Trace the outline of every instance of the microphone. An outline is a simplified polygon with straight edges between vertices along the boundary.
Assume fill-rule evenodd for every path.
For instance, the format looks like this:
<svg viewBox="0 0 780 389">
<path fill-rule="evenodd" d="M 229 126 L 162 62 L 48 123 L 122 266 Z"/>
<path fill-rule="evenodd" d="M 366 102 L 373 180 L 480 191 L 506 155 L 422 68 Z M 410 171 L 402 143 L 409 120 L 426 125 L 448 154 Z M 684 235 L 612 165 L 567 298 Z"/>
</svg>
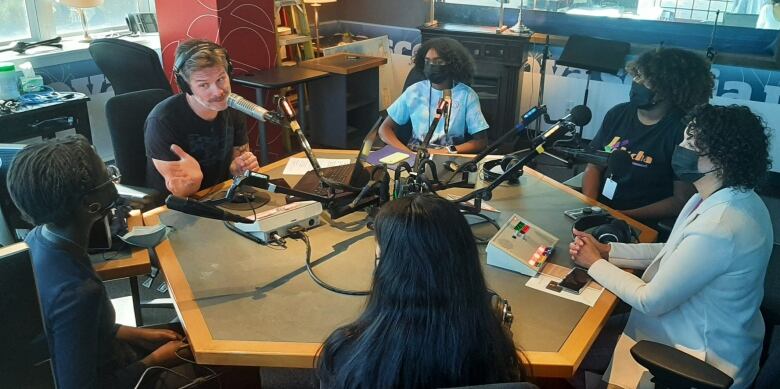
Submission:
<svg viewBox="0 0 780 389">
<path fill-rule="evenodd" d="M 445 118 L 444 126 L 443 128 L 445 135 L 448 134 L 448 131 L 452 106 L 452 93 L 451 89 L 444 89 L 443 92 L 443 98 L 446 103 L 446 108 L 444 112 Z"/>
<path fill-rule="evenodd" d="M 627 151 L 620 149 L 616 149 L 611 152 L 608 160 L 607 167 L 613 181 L 620 183 L 629 178 L 632 165 L 632 159 L 630 155 Z"/>
<path fill-rule="evenodd" d="M 295 118 L 295 111 L 285 96 L 281 96 L 278 102 L 281 109 L 282 114 L 287 120 L 290 124 L 290 128 L 295 134 L 302 129 L 299 124 Z"/>
<path fill-rule="evenodd" d="M 550 139 L 562 134 L 566 131 L 564 130 L 562 133 L 561 129 L 568 129 L 572 124 L 575 126 L 583 126 L 588 124 L 592 117 L 592 112 L 586 105 L 579 105 L 574 107 L 573 107 L 569 114 L 560 120 L 548 130 L 534 138 L 532 142 L 532 147 L 536 147 L 545 143 Z"/>
<path fill-rule="evenodd" d="M 586 150 L 569 148 L 570 147 L 555 147 L 556 150 L 562 153 L 566 156 L 572 159 L 600 166 L 607 166 L 611 154 L 603 151 L 597 151 L 591 152 Z"/>
<path fill-rule="evenodd" d="M 260 106 L 243 98 L 235 93 L 230 93 L 227 100 L 228 106 L 237 110 L 251 117 L 264 122 L 268 121 L 278 125 L 282 125 L 279 119 L 275 114 Z"/>
<path fill-rule="evenodd" d="M 172 195 L 169 195 L 165 201 L 166 206 L 170 209 L 176 210 L 187 214 L 206 218 L 234 222 L 251 224 L 255 221 L 232 213 L 227 212 L 217 207 L 203 203 L 188 197 L 180 197 Z"/>
<path fill-rule="evenodd" d="M 512 137 L 516 135 L 520 135 L 525 131 L 527 126 L 537 120 L 541 116 L 546 114 L 546 106 L 542 105 L 532 107 L 522 116 L 520 121 L 517 125 L 507 132 L 477 155 L 471 160 L 461 165 L 453 161 L 445 162 L 444 167 L 448 170 L 457 173 L 462 171 L 473 172 L 477 172 L 477 163 L 504 144 Z M 451 175 L 449 182 L 457 175 Z"/>
</svg>

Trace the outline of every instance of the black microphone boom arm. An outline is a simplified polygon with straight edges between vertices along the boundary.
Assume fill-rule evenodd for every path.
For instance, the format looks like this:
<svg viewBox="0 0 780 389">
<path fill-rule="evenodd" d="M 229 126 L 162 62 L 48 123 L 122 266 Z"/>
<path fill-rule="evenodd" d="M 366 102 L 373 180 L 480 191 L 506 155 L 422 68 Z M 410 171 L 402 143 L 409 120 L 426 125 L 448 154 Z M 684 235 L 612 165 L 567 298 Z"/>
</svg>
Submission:
<svg viewBox="0 0 780 389">
<path fill-rule="evenodd" d="M 547 138 L 542 138 L 540 143 L 533 148 L 530 153 L 513 163 L 510 163 L 502 174 L 488 185 L 482 188 L 473 191 L 459 198 L 451 201 L 455 203 L 464 203 L 470 200 L 474 200 L 476 210 L 481 209 L 481 201 L 484 200 L 486 201 L 492 199 L 492 191 L 502 183 L 523 174 L 522 173 L 522 168 L 539 155 L 544 154 L 544 147 L 549 139 L 553 139 L 557 134 L 552 134 Z M 557 131 L 560 134 L 566 133 L 574 129 L 574 123 L 564 122 L 559 125 L 566 131 Z"/>
</svg>

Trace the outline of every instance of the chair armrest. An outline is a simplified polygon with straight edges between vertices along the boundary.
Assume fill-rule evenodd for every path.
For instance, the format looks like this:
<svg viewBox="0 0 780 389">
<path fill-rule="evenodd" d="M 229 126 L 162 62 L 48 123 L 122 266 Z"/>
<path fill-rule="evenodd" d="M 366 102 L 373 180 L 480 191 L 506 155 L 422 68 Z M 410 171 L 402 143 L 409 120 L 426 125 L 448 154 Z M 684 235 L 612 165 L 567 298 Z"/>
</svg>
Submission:
<svg viewBox="0 0 780 389">
<path fill-rule="evenodd" d="M 714 367 L 686 353 L 672 347 L 659 343 L 648 341 L 640 341 L 630 349 L 631 354 L 638 363 L 648 369 L 654 377 L 653 381 L 658 387 L 681 388 L 729 388 L 734 381 L 731 377 Z"/>
</svg>

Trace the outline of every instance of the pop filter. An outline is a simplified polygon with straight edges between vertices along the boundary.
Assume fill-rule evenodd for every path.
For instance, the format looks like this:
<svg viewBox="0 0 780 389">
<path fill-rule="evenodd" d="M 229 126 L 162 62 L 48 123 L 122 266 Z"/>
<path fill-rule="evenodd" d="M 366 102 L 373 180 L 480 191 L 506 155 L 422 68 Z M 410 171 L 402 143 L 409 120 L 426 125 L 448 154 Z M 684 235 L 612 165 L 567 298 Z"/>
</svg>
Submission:
<svg viewBox="0 0 780 389">
<path fill-rule="evenodd" d="M 613 181 L 620 183 L 628 179 L 630 176 L 632 164 L 632 159 L 630 155 L 627 151 L 620 149 L 614 149 L 609 156 L 607 167 Z"/>
</svg>

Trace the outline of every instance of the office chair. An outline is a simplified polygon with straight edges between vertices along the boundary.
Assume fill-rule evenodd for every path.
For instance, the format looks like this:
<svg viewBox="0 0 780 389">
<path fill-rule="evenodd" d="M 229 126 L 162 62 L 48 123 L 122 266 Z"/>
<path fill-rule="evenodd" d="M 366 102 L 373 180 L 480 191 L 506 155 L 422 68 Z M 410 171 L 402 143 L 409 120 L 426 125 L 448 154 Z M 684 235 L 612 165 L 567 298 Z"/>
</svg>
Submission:
<svg viewBox="0 0 780 389">
<path fill-rule="evenodd" d="M 151 110 L 159 103 L 171 95 L 170 90 L 157 89 L 141 90 L 115 96 L 109 99 L 106 104 L 106 116 L 115 156 L 116 164 L 122 175 L 122 184 L 130 186 L 143 192 L 152 193 L 151 189 L 143 187 L 146 181 L 146 167 L 147 161 L 144 140 L 144 123 Z M 161 194 L 153 192 L 151 201 L 142 207 L 148 209 L 162 204 Z"/>
<path fill-rule="evenodd" d="M 403 125 L 399 125 L 396 130 L 396 135 L 404 144 L 408 144 L 412 137 L 413 130 L 412 125 L 410 121 Z M 418 82 L 426 79 L 422 72 L 418 71 L 416 67 L 412 67 L 409 72 L 405 80 L 403 87 L 402 92 L 412 85 Z M 387 115 L 385 110 L 382 114 L 386 117 Z"/>
<path fill-rule="evenodd" d="M 165 75 L 158 55 L 154 50 L 140 44 L 116 38 L 106 38 L 93 40 L 89 46 L 90 53 L 96 64 L 111 84 L 116 96 L 130 92 L 151 89 L 161 89 L 172 92 L 169 82 Z"/>
<path fill-rule="evenodd" d="M 649 341 L 641 341 L 632 347 L 631 354 L 637 362 L 649 370 L 654 377 L 653 381 L 658 389 L 707 388 L 727 388 L 732 385 L 733 379 L 718 369 L 698 359 L 672 347 Z M 775 243 L 772 252 L 765 277 L 764 290 L 765 294 L 761 306 L 761 310 L 766 327 L 760 370 L 753 386 L 759 388 L 780 387 L 780 381 L 780 329 L 780 270 L 780 244 Z M 773 337 L 777 339 L 773 342 Z"/>
<path fill-rule="evenodd" d="M 133 189 L 149 194 L 148 198 L 135 205 L 143 211 L 148 210 L 163 204 L 163 196 L 153 189 L 144 187 L 146 178 L 146 166 L 147 162 L 144 139 L 144 123 L 151 110 L 159 103 L 171 95 L 170 90 L 158 89 L 151 89 L 125 93 L 109 99 L 106 104 L 106 116 L 115 156 L 116 164 L 122 174 L 122 185 L 129 186 Z M 172 301 L 168 299 L 156 299 L 152 301 L 140 302 L 140 308 L 173 308 Z M 150 250 L 153 266 L 158 268 L 154 250 Z M 150 279 L 154 279 L 158 273 L 157 269 L 153 269 Z M 145 285 L 150 287 L 151 283 L 148 279 Z M 138 323 L 142 322 L 142 318 L 137 318 Z"/>
</svg>

